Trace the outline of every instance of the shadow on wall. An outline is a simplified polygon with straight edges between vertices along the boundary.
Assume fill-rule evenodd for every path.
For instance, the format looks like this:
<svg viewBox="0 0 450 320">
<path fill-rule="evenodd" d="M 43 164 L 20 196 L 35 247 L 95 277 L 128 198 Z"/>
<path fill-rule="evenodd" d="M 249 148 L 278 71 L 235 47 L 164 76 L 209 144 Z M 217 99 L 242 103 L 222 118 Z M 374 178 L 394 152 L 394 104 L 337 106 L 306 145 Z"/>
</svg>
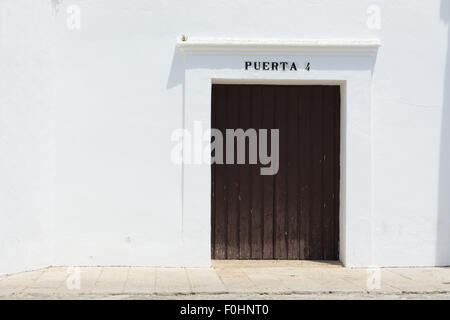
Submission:
<svg viewBox="0 0 450 320">
<path fill-rule="evenodd" d="M 443 104 L 441 130 L 440 153 L 439 183 L 438 216 L 436 255 L 436 265 L 450 265 L 450 0 L 441 0 L 441 4 L 440 13 L 442 21 L 448 25 L 448 37 L 444 85 Z"/>
<path fill-rule="evenodd" d="M 175 47 L 174 50 L 172 58 L 171 67 L 169 73 L 169 75 L 166 86 L 166 89 L 170 89 L 175 87 L 179 85 L 184 85 L 184 74 L 185 70 L 184 59 L 183 55 L 177 47 Z"/>
</svg>

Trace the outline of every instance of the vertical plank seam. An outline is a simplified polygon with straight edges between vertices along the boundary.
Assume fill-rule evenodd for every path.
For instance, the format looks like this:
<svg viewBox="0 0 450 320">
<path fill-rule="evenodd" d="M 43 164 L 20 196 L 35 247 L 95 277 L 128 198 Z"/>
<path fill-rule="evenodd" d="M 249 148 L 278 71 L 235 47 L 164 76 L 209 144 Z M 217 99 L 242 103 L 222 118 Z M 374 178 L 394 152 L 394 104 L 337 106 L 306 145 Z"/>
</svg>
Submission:
<svg viewBox="0 0 450 320">
<path fill-rule="evenodd" d="M 225 185 L 226 189 L 225 195 L 226 199 L 225 204 L 225 211 L 224 209 L 225 215 L 225 259 L 228 259 L 228 246 L 229 242 L 228 235 L 228 214 L 229 216 L 228 209 L 229 187 L 228 167 L 226 163 L 226 159 L 225 158 L 226 154 L 224 154 L 224 180 Z M 229 98 L 229 92 L 230 94 L 229 86 L 226 86 L 224 92 L 225 90 L 225 105 L 224 103 L 225 111 L 225 124 L 224 133 L 226 133 L 226 127 L 227 129 L 228 124 Z M 225 149 L 226 151 L 226 146 Z"/>
<path fill-rule="evenodd" d="M 212 184 L 211 189 L 212 195 L 211 207 L 212 205 L 211 212 L 211 245 L 212 249 L 211 258 L 214 259 L 215 257 L 215 251 L 216 247 L 215 242 L 215 218 L 216 196 L 216 190 L 215 169 L 215 165 L 211 161 L 211 166 Z M 216 114 L 215 110 L 216 104 L 215 97 L 216 99 L 215 92 L 215 86 L 213 83 L 212 87 L 211 112 L 212 117 L 211 126 L 212 128 L 216 126 Z M 212 136 L 211 141 L 212 143 Z"/>
<path fill-rule="evenodd" d="M 297 137 L 297 161 L 296 165 L 298 170 L 296 180 L 297 178 L 296 189 L 296 206 L 297 228 L 297 258 L 301 260 L 300 244 L 301 232 L 300 209 L 300 183 L 301 181 L 300 177 L 301 173 L 300 148 L 301 141 L 300 132 L 300 127 L 301 123 L 300 119 L 301 115 L 300 92 L 300 86 L 295 89 L 296 94 L 297 110 L 297 125 L 296 129 Z"/>
<path fill-rule="evenodd" d="M 324 227 L 325 223 L 324 214 L 324 206 L 325 194 L 324 196 L 325 188 L 324 174 L 325 164 L 324 159 L 325 145 L 325 141 L 324 143 L 325 137 L 324 131 L 325 125 L 325 111 L 324 113 L 325 107 L 324 108 L 325 100 L 325 86 L 320 86 L 320 93 L 321 98 L 320 105 L 320 118 L 322 130 L 321 131 L 321 147 L 320 151 L 321 161 L 321 166 L 320 170 L 321 178 L 321 189 L 320 191 L 321 195 L 321 199 L 320 203 L 321 203 L 320 209 L 321 219 L 321 224 L 320 228 L 321 234 L 321 252 L 320 257 L 323 261 L 325 252 L 325 232 Z"/>
<path fill-rule="evenodd" d="M 240 226 L 241 226 L 240 220 L 241 214 L 240 215 L 241 207 L 241 202 L 239 198 L 241 186 L 241 165 L 237 163 L 238 155 L 238 147 L 236 139 L 233 147 L 235 147 L 234 158 L 234 162 L 236 165 L 237 175 L 237 188 L 234 201 L 237 203 L 236 232 L 237 233 L 235 236 L 237 239 L 237 248 L 236 256 L 241 260 Z M 237 125 L 236 123 L 237 128 L 233 125 L 233 129 L 237 129 L 240 128 L 241 118 L 240 110 L 241 100 L 241 96 L 242 86 L 238 86 L 236 91 L 237 97 L 237 105 L 236 109 L 237 113 Z"/>
<path fill-rule="evenodd" d="M 276 196 L 276 179 L 275 175 L 272 175 L 272 229 L 272 236 L 273 240 L 272 249 L 272 258 L 276 260 L 276 227 L 277 229 L 276 220 L 276 200 L 275 202 Z M 276 124 L 276 117 L 277 95 L 277 89 L 276 91 L 277 86 L 275 86 L 273 98 L 273 110 L 272 129 L 275 128 Z M 271 146 L 272 148 L 272 143 Z"/>
<path fill-rule="evenodd" d="M 265 181 L 264 177 L 260 176 L 261 185 L 260 194 L 261 202 L 261 206 L 262 210 L 261 215 L 261 224 L 262 228 L 261 233 L 261 259 L 264 259 L 264 246 L 265 224 L 265 214 L 264 197 Z M 264 123 L 264 113 L 264 104 L 262 87 L 257 87 L 259 88 L 258 92 L 261 98 L 262 110 L 261 112 L 260 127 L 263 127 Z"/>
<path fill-rule="evenodd" d="M 249 198 L 248 203 L 249 204 L 247 213 L 249 218 L 248 221 L 248 244 L 249 252 L 248 256 L 250 260 L 253 255 L 253 246 L 252 242 L 253 236 L 252 232 L 253 220 L 253 210 L 252 206 L 253 198 L 253 185 L 252 168 L 250 164 L 250 139 L 249 144 L 248 151 L 249 149 L 248 160 L 249 161 L 248 168 L 249 182 L 248 189 L 248 193 Z M 252 128 L 253 104 L 253 98 L 252 94 L 253 90 L 252 86 L 249 86 L 248 95 L 249 93 L 249 106 L 247 123 L 249 128 Z"/>
<path fill-rule="evenodd" d="M 241 204 L 242 206 L 241 188 L 242 183 L 241 178 L 241 174 L 242 170 L 241 165 L 237 165 L 238 175 L 238 179 L 237 184 L 238 182 L 237 199 L 238 206 L 237 227 L 238 249 L 238 255 L 239 259 L 242 259 L 241 248 Z M 242 116 L 241 112 L 243 95 L 243 90 L 242 86 L 238 86 L 238 92 L 237 90 L 238 97 L 237 102 L 238 104 L 237 109 L 238 119 L 237 128 L 242 128 Z M 238 155 L 239 150 L 238 149 L 237 143 L 235 143 L 236 149 L 235 155 L 236 161 L 237 164 Z M 244 138 L 244 146 L 245 144 L 245 136 Z"/>
<path fill-rule="evenodd" d="M 285 103 L 286 103 L 284 107 L 286 110 L 283 117 L 285 136 L 286 141 L 283 141 L 284 145 L 285 169 L 284 186 L 285 184 L 284 207 L 284 231 L 283 236 L 285 244 L 285 255 L 287 259 L 289 255 L 288 245 L 289 247 L 288 234 L 289 236 L 288 222 L 289 216 L 287 212 L 288 206 L 288 198 L 289 194 L 288 185 L 288 176 L 289 148 L 289 132 L 290 134 L 288 121 L 289 115 L 289 87 L 286 87 L 286 90 L 284 90 L 285 98 Z"/>
</svg>

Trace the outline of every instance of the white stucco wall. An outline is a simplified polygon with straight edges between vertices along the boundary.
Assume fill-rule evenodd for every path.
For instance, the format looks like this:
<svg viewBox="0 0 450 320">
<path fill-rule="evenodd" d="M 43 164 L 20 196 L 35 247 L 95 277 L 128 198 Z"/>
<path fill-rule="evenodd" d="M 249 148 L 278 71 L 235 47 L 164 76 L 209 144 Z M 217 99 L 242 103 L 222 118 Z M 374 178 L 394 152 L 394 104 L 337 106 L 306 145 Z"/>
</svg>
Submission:
<svg viewBox="0 0 450 320">
<path fill-rule="evenodd" d="M 0 15 L 0 273 L 5 273 L 38 268 L 48 265 L 53 261 L 52 254 L 54 236 L 53 213 L 52 207 L 54 190 L 55 165 L 54 156 L 54 101 L 53 88 L 55 75 L 53 51 L 54 45 L 54 19 L 49 6 L 32 1 L 2 1 Z"/>
<path fill-rule="evenodd" d="M 450 259 L 450 74 L 450 52 L 449 48 L 450 7 L 447 0 L 386 0 L 258 1 L 230 0 L 226 1 L 66 0 L 2 0 L 0 7 L 0 274 L 54 265 L 205 265 L 210 260 L 183 231 L 182 168 L 170 162 L 171 132 L 183 125 L 185 92 L 185 58 L 176 49 L 176 38 L 181 34 L 198 37 L 275 38 L 378 38 L 381 42 L 372 74 L 370 204 L 371 241 L 358 246 L 370 246 L 370 257 L 347 265 L 414 266 L 450 265 Z M 381 8 L 381 30 L 372 30 L 367 27 L 367 8 L 374 3 Z M 66 7 L 76 4 L 81 10 L 81 29 L 68 30 Z"/>
</svg>

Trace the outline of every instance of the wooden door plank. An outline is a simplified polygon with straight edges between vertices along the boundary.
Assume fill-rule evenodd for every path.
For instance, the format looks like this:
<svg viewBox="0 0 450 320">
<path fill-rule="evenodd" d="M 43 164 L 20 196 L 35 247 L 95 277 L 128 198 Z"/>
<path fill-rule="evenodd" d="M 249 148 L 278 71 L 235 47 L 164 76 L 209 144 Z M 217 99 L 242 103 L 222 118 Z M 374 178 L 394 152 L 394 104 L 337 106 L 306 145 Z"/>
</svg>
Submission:
<svg viewBox="0 0 450 320">
<path fill-rule="evenodd" d="M 287 125 L 288 103 L 287 98 L 288 88 L 285 86 L 277 86 L 275 89 L 275 123 L 274 128 L 279 129 L 279 168 L 278 173 L 274 176 L 275 182 L 274 193 L 275 197 L 274 210 L 274 235 L 275 239 L 274 244 L 275 248 L 274 255 L 274 259 L 287 259 L 287 231 L 286 227 L 287 183 L 287 138 L 288 130 Z"/>
<path fill-rule="evenodd" d="M 226 166 L 219 164 L 213 164 L 215 171 L 215 202 L 214 221 L 215 224 L 213 229 L 215 234 L 214 257 L 216 259 L 226 259 L 227 228 L 227 183 Z M 215 127 L 224 133 L 226 125 L 227 111 L 226 100 L 227 102 L 227 91 L 225 86 L 215 86 L 215 96 L 213 108 L 215 111 Z"/>
<path fill-rule="evenodd" d="M 300 87 L 299 90 L 299 160 L 299 184 L 298 188 L 299 196 L 299 233 L 300 231 L 299 247 L 300 259 L 310 259 L 310 245 L 311 205 L 312 195 L 311 191 L 312 185 L 312 131 L 311 123 L 312 119 L 312 90 L 308 87 Z"/>
<path fill-rule="evenodd" d="M 299 245 L 298 212 L 298 171 L 299 167 L 298 162 L 298 154 L 299 136 L 298 132 L 299 94 L 298 86 L 290 86 L 288 89 L 287 100 L 288 105 L 287 112 L 288 123 L 287 126 L 287 141 L 285 142 L 287 147 L 287 204 L 286 208 L 287 212 L 287 259 L 299 259 Z"/>
<path fill-rule="evenodd" d="M 228 219 L 227 224 L 227 259 L 239 259 L 239 200 L 238 202 L 240 182 L 239 181 L 239 167 L 236 163 L 236 143 L 234 143 L 234 159 L 233 164 L 226 164 L 226 168 L 228 179 L 227 194 L 227 215 Z M 227 129 L 236 129 L 239 125 L 239 87 L 231 85 L 227 87 L 228 94 L 227 105 Z"/>
<path fill-rule="evenodd" d="M 251 170 L 249 162 L 249 140 L 246 144 L 245 154 L 246 154 L 245 164 L 239 165 L 239 177 L 240 185 L 238 198 L 239 204 L 239 220 L 240 218 L 239 227 L 239 259 L 249 259 L 251 254 L 250 245 L 251 232 L 250 217 L 251 193 Z M 240 101 L 239 120 L 239 127 L 245 131 L 251 127 L 251 88 L 248 86 L 240 86 L 239 97 Z"/>
<path fill-rule="evenodd" d="M 323 258 L 326 260 L 332 259 L 334 252 L 334 213 L 333 200 L 334 180 L 333 176 L 334 172 L 333 168 L 334 164 L 333 143 L 334 134 L 333 129 L 333 110 L 335 107 L 334 87 L 330 86 L 325 86 L 323 89 L 323 104 L 322 121 L 323 129 L 322 142 L 323 148 L 322 155 L 323 153 L 322 166 L 323 170 L 322 179 L 323 206 L 322 211 L 323 215 L 322 220 L 322 230 Z"/>
<path fill-rule="evenodd" d="M 274 176 L 266 175 L 262 176 L 263 184 L 263 211 L 264 215 L 263 242 L 263 259 L 274 259 L 274 234 L 273 223 L 274 215 L 273 217 L 274 209 Z M 274 104 L 275 94 L 273 86 L 266 86 L 263 90 L 263 123 L 262 128 L 269 129 L 274 128 Z M 271 150 L 270 136 L 268 131 L 267 140 L 267 150 Z"/>
<path fill-rule="evenodd" d="M 251 225 L 252 229 L 251 236 L 251 259 L 263 259 L 263 228 L 264 224 L 263 205 L 263 180 L 260 174 L 260 165 L 255 165 L 251 167 L 251 207 L 250 211 L 251 215 Z M 262 86 L 253 85 L 251 88 L 251 106 L 252 111 L 251 115 L 252 121 L 251 126 L 256 129 L 262 128 L 263 103 L 262 102 Z"/>
<path fill-rule="evenodd" d="M 216 237 L 215 228 L 215 217 L 216 201 L 215 197 L 216 193 L 216 179 L 215 175 L 216 171 L 216 167 L 213 163 L 211 166 L 211 231 L 212 229 L 211 236 L 211 256 L 213 260 L 215 257 L 215 242 L 216 244 L 215 235 Z M 212 85 L 211 100 L 211 127 L 215 129 L 216 123 L 216 105 L 215 101 L 216 87 Z M 214 152 L 211 153 L 214 154 Z"/>
<path fill-rule="evenodd" d="M 341 133 L 340 135 L 341 126 L 340 128 L 341 110 L 341 102 L 340 87 L 335 85 L 334 90 L 334 96 L 335 106 L 333 109 L 333 130 L 334 128 L 333 137 L 333 144 L 334 178 L 333 182 L 334 184 L 333 201 L 334 215 L 333 213 L 334 221 L 334 228 L 333 232 L 334 238 L 333 245 L 334 243 L 334 256 L 331 258 L 334 260 L 338 260 L 339 256 L 339 223 L 340 201 L 340 139 Z"/>
<path fill-rule="evenodd" d="M 313 158 L 311 187 L 312 193 L 312 207 L 310 225 L 311 225 L 310 250 L 310 258 L 314 260 L 319 260 L 323 259 L 322 225 L 323 225 L 322 213 L 323 205 L 322 188 L 323 190 L 322 175 L 323 153 L 322 139 L 323 129 L 321 118 L 322 117 L 323 97 L 323 90 L 322 86 L 313 86 L 312 121 L 312 160 Z"/>
</svg>

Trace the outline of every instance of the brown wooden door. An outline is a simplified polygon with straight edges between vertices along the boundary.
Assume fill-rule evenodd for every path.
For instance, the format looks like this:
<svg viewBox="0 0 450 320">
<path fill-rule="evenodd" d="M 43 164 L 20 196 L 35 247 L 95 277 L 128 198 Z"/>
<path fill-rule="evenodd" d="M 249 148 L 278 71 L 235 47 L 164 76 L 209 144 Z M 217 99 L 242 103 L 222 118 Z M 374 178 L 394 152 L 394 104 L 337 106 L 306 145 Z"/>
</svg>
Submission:
<svg viewBox="0 0 450 320">
<path fill-rule="evenodd" d="M 212 127 L 222 130 L 225 138 L 225 129 L 279 129 L 279 169 L 276 175 L 260 175 L 260 164 L 242 164 L 212 164 L 212 259 L 293 259 L 338 260 L 339 222 L 339 186 L 340 106 L 340 86 L 254 85 L 217 85 L 212 86 Z"/>
</svg>

